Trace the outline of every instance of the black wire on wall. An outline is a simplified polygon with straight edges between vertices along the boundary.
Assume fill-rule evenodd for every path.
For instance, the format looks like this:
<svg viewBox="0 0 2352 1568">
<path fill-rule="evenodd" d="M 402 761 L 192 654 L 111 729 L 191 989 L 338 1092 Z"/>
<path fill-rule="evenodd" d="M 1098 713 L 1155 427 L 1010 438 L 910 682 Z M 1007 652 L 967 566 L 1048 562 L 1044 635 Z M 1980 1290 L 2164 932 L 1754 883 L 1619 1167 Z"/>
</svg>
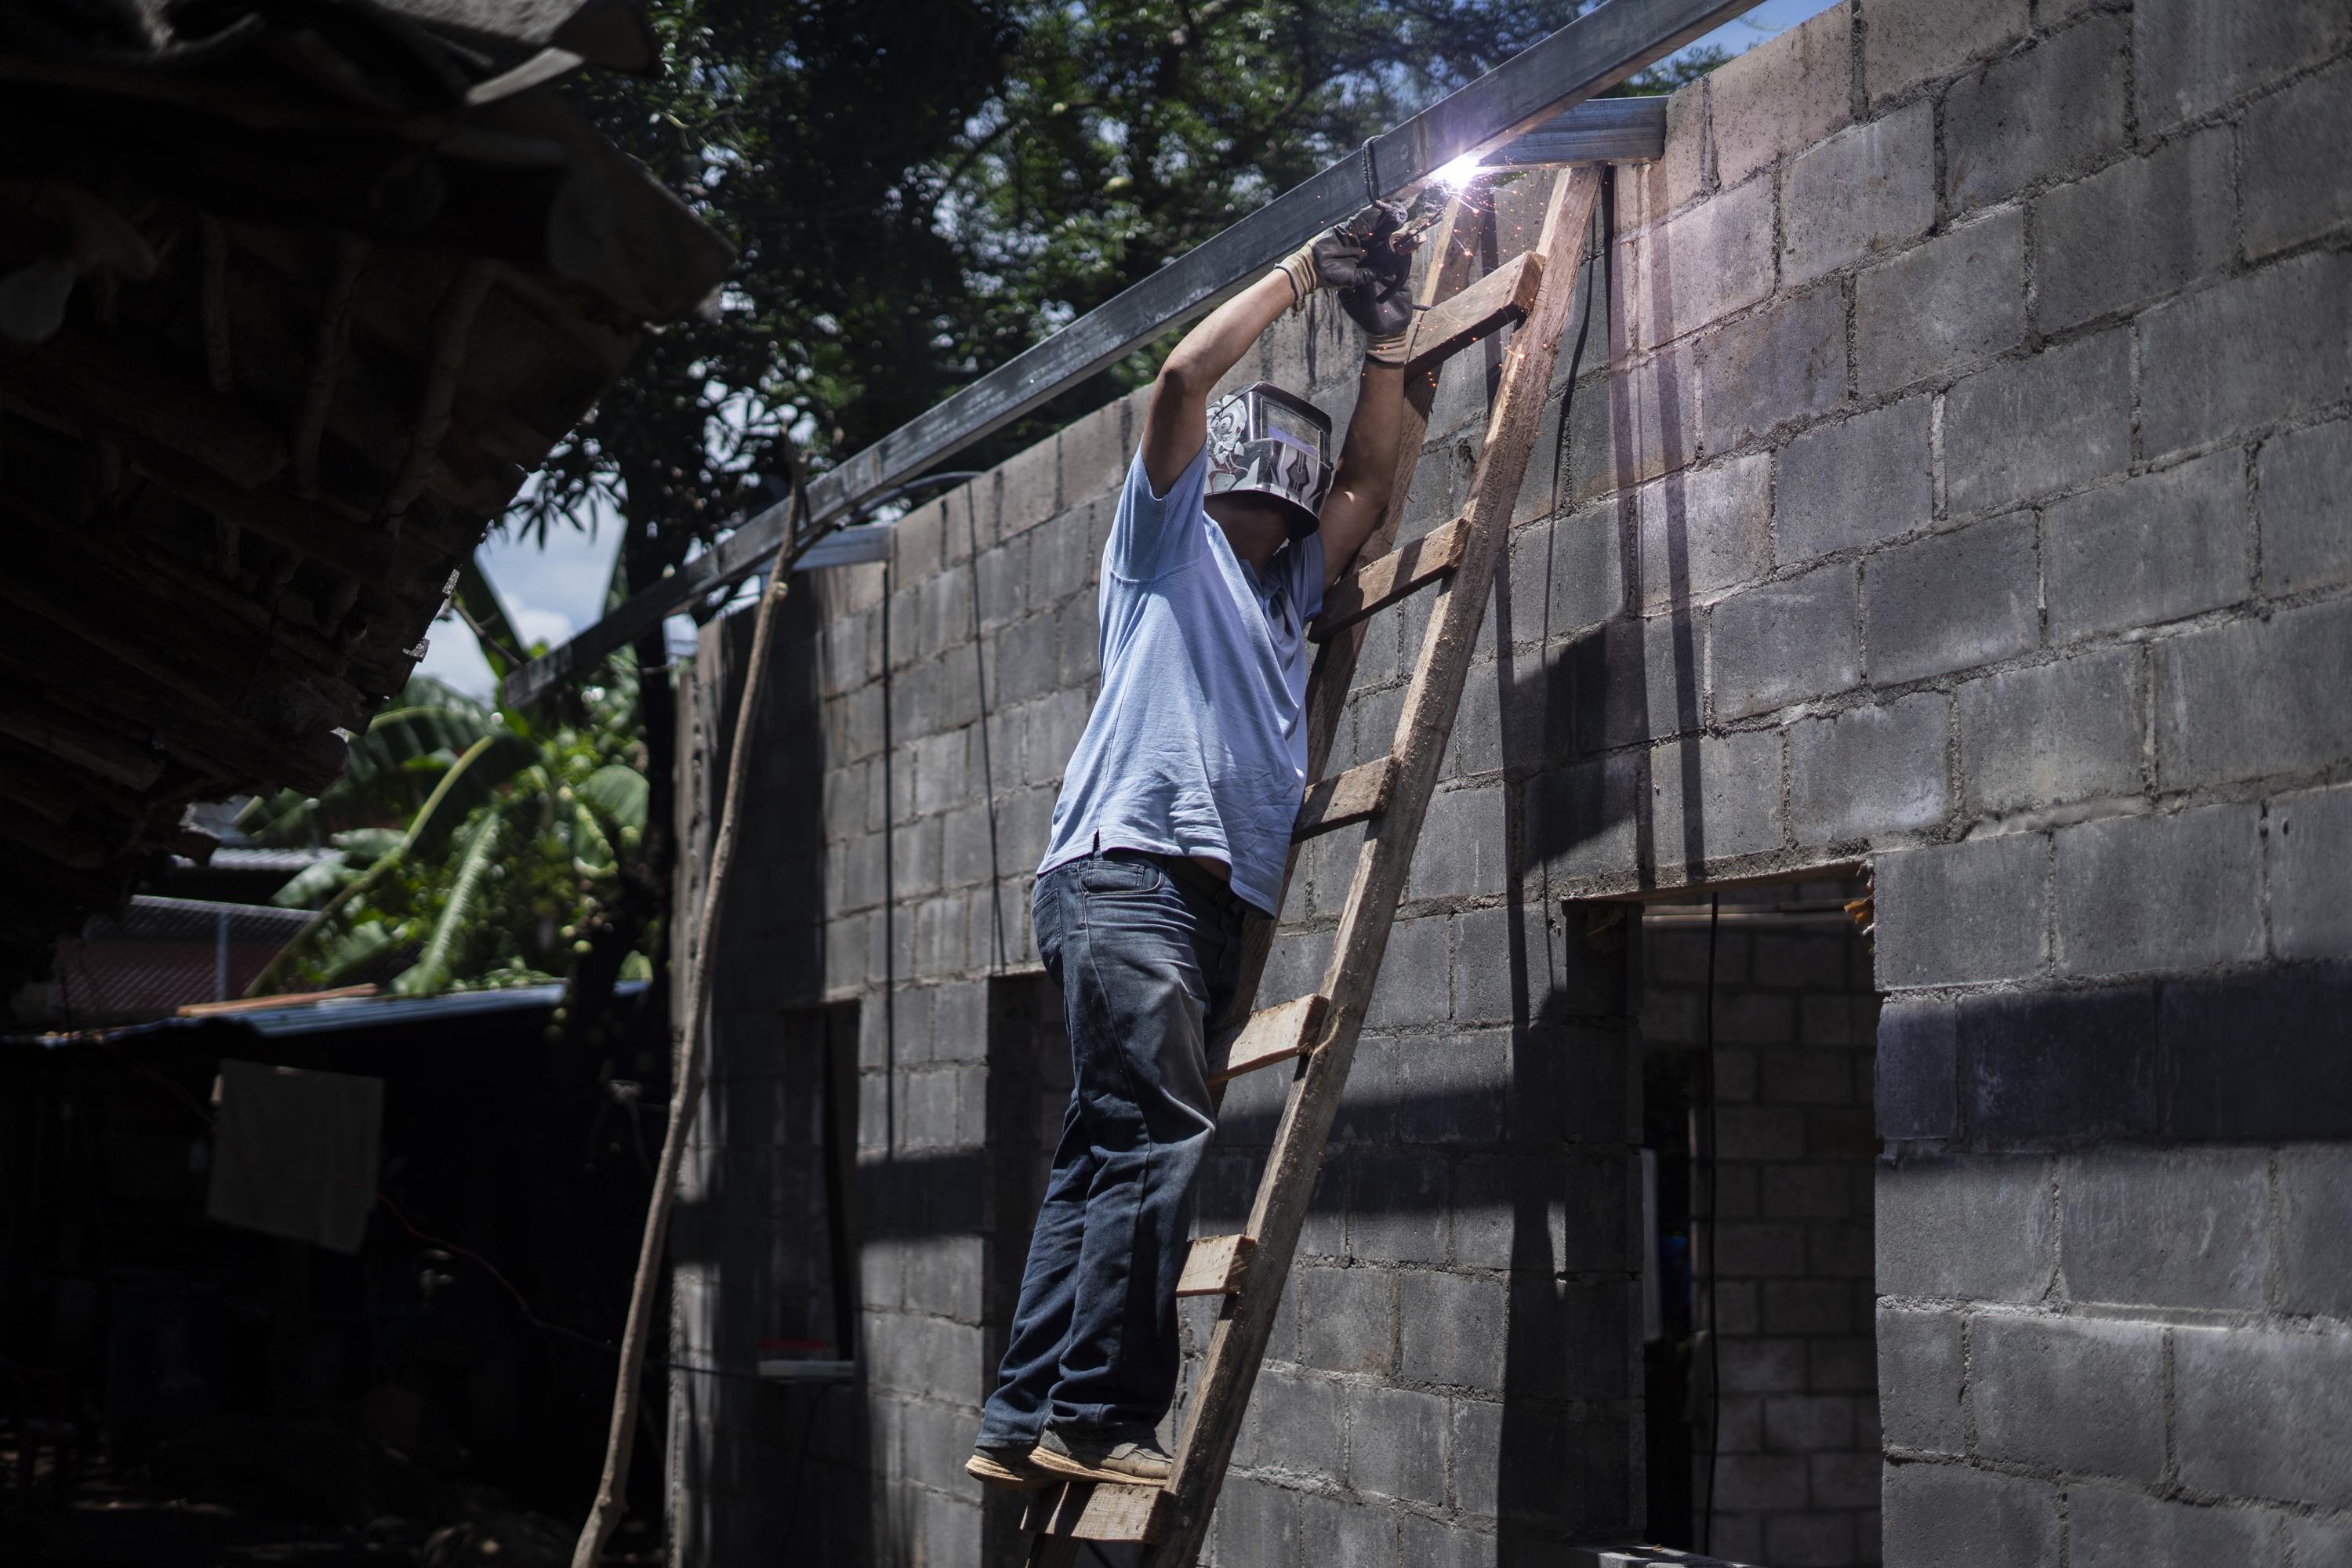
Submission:
<svg viewBox="0 0 2352 1568">
<path fill-rule="evenodd" d="M 983 773 L 983 786 L 989 828 L 990 887 L 993 928 L 993 968 L 1001 975 L 1007 966 L 996 801 L 993 786 L 986 671 L 982 627 L 979 544 L 977 539 L 975 501 L 968 486 L 966 489 L 972 631 L 979 705 L 979 726 Z"/>
</svg>

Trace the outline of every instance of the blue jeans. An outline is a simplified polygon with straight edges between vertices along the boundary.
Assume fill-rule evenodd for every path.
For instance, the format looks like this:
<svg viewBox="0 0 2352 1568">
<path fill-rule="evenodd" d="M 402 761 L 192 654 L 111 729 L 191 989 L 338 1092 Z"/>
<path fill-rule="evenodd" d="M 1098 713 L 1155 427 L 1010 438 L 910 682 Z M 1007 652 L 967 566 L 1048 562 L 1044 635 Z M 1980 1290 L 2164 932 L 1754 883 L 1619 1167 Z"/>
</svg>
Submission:
<svg viewBox="0 0 2352 1568">
<path fill-rule="evenodd" d="M 979 1442 L 995 1447 L 1033 1445 L 1046 1425 L 1139 1435 L 1156 1426 L 1174 1398 L 1180 1359 L 1174 1291 L 1189 1244 L 1194 1186 L 1215 1121 L 1205 1067 L 1206 1026 L 1229 1005 L 1236 984 L 1244 907 L 1236 895 L 1191 864 L 1116 848 L 1059 866 L 1037 879 L 1033 911 L 1040 956 L 1063 993 L 1075 1083 L 1032 1241 L 997 1388 L 986 1403 Z"/>
</svg>

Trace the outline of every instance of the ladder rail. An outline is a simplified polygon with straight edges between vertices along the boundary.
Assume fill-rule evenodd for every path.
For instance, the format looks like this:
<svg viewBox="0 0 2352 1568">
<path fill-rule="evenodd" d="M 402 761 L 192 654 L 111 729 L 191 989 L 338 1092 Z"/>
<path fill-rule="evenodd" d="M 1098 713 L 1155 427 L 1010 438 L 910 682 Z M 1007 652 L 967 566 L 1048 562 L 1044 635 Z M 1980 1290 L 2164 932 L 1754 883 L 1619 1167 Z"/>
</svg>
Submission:
<svg viewBox="0 0 2352 1568">
<path fill-rule="evenodd" d="M 1363 844 L 1321 993 L 1331 999 L 1323 1038 L 1298 1068 L 1245 1233 L 1255 1239 L 1254 1267 L 1216 1321 L 1167 1489 L 1174 1503 L 1143 1560 L 1150 1568 L 1190 1568 L 1201 1551 L 1270 1334 L 1368 1005 L 1456 713 L 1561 341 L 1577 304 L 1575 264 L 1600 191 L 1601 170 L 1587 164 L 1566 169 L 1555 181 L 1536 251 L 1562 264 L 1547 268 L 1534 302 L 1507 353 L 1464 521 L 1467 539 L 1453 577 L 1443 582 L 1398 724 L 1390 805 Z M 1323 689 L 1334 718 L 1346 685 Z"/>
</svg>

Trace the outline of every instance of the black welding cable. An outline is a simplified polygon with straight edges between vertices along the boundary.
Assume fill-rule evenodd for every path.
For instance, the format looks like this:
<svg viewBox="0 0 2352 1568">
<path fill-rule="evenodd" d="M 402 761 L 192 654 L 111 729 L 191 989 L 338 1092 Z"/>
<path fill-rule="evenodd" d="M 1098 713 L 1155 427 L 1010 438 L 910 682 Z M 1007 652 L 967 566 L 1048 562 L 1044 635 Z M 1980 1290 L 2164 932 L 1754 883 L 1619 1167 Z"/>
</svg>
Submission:
<svg viewBox="0 0 2352 1568">
<path fill-rule="evenodd" d="M 974 652 L 979 701 L 979 723 L 989 836 L 991 877 L 990 885 L 993 927 L 993 961 L 996 973 L 1003 973 L 1007 963 L 996 805 L 993 788 L 987 686 L 982 642 L 980 595 L 980 556 L 976 527 L 976 502 L 967 488 L 967 521 L 970 552 L 969 564 Z"/>
<path fill-rule="evenodd" d="M 1605 264 L 1608 235 L 1613 231 L 1613 166 L 1604 166 L 1598 219 L 1601 234 L 1597 241 L 1587 234 L 1585 291 L 1578 334 L 1572 348 L 1556 433 L 1549 515 L 1556 519 L 1563 506 L 1565 482 L 1572 475 L 1570 442 L 1571 418 L 1576 387 L 1592 320 L 1595 278 Z"/>
<path fill-rule="evenodd" d="M 1703 1165 L 1706 1183 L 1706 1305 L 1709 1413 L 1708 1419 L 1706 1485 L 1699 1547 L 1702 1553 L 1711 1552 L 1717 1467 L 1720 1446 L 1719 1328 L 1716 1310 L 1719 1252 L 1715 1014 L 1720 894 L 1711 896 L 1703 1030 L 1704 1114 L 1701 1123 L 1704 1137 Z"/>
<path fill-rule="evenodd" d="M 883 589 L 880 608 L 882 658 L 882 763 L 884 880 L 883 903 L 885 973 L 882 994 L 885 1026 L 884 1099 L 885 1104 L 885 1159 L 895 1148 L 895 877 L 892 775 L 893 725 L 890 632 L 892 571 L 887 557 L 883 563 Z"/>
</svg>

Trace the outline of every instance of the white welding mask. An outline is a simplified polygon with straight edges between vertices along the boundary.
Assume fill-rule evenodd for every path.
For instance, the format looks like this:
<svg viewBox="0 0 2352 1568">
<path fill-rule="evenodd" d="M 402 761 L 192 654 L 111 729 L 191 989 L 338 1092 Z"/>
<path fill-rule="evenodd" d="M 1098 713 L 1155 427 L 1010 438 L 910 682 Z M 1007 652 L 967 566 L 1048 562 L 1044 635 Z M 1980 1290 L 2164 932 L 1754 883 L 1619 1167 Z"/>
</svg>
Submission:
<svg viewBox="0 0 2352 1568">
<path fill-rule="evenodd" d="M 1269 383 L 1258 382 L 1232 394 L 1210 409 L 1207 416 L 1208 495 L 1262 494 L 1283 504 L 1289 538 L 1297 540 L 1314 532 L 1335 472 L 1330 455 L 1330 420 L 1311 404 Z"/>
</svg>

